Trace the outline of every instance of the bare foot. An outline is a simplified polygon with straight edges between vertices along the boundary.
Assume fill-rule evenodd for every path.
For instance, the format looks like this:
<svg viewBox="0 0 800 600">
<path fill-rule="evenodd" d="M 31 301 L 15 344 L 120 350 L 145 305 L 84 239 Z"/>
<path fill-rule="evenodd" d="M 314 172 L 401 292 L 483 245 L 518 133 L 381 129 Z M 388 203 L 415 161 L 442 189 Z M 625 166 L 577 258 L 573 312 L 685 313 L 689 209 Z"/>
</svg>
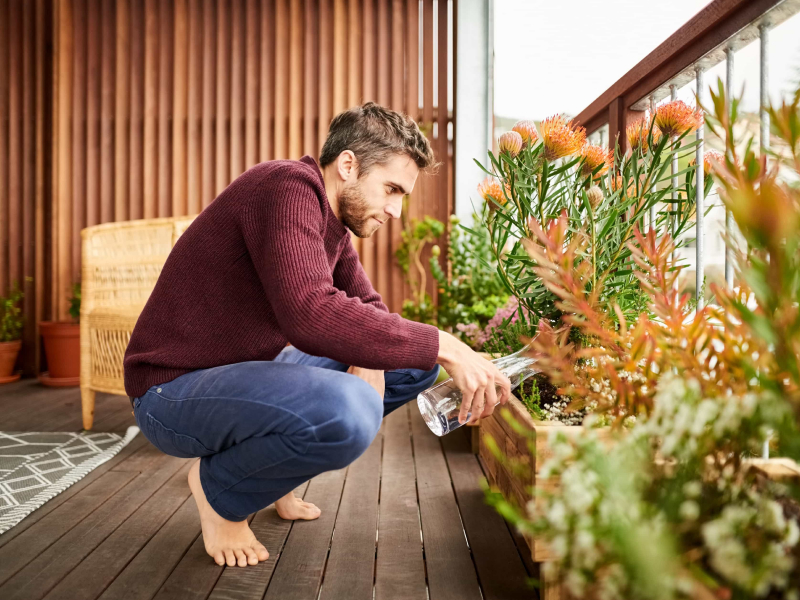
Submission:
<svg viewBox="0 0 800 600">
<path fill-rule="evenodd" d="M 268 551 L 256 538 L 247 521 L 235 522 L 225 519 L 216 513 L 207 500 L 200 482 L 200 460 L 198 459 L 191 465 L 188 477 L 188 482 L 199 511 L 205 548 L 207 552 L 218 565 L 239 566 L 256 565 L 260 561 L 266 561 L 269 555 Z"/>
<path fill-rule="evenodd" d="M 312 520 L 316 519 L 320 516 L 321 511 L 316 505 L 306 502 L 301 499 L 294 496 L 293 491 L 275 502 L 276 511 L 281 518 L 288 520 L 295 520 L 299 519 L 306 520 Z"/>
</svg>

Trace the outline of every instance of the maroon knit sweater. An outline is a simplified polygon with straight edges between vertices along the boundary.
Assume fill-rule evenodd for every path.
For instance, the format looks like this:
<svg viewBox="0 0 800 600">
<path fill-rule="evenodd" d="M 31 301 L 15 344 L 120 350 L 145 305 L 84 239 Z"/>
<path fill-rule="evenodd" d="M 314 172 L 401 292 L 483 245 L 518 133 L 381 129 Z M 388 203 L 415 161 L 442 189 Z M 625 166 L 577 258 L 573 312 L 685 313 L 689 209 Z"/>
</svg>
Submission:
<svg viewBox="0 0 800 600">
<path fill-rule="evenodd" d="M 389 312 L 368 280 L 352 244 L 349 231 L 333 214 L 326 195 L 323 177 L 313 157 L 307 155 L 299 160 L 272 160 L 255 165 L 233 181 L 188 227 L 170 252 L 154 288 L 134 328 L 123 362 L 125 389 L 129 396 L 140 397 L 154 384 L 164 383 L 190 371 L 246 361 L 271 360 L 289 343 L 307 353 L 366 368 L 388 370 L 399 368 L 433 369 L 438 353 L 438 330 L 433 326 L 409 321 Z"/>
</svg>

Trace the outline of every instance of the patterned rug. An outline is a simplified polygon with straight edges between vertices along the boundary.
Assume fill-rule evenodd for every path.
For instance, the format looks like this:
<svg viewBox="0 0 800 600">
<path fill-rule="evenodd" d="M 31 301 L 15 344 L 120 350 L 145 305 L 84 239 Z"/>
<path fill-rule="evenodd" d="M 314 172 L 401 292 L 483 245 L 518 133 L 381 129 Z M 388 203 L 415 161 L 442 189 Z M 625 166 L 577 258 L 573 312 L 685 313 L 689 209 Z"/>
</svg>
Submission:
<svg viewBox="0 0 800 600">
<path fill-rule="evenodd" d="M 140 430 L 137 426 L 129 426 L 124 435 L 105 432 L 0 432 L 0 534 L 5 532 L 46 502 L 78 481 L 93 469 L 109 460 L 134 438 Z"/>
</svg>

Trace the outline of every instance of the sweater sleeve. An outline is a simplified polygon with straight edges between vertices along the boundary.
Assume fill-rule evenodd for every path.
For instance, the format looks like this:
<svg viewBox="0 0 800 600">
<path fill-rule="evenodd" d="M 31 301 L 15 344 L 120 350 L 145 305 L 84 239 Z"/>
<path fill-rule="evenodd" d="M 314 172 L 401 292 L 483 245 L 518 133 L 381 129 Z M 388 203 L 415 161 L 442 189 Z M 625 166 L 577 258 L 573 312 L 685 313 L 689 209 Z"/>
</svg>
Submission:
<svg viewBox="0 0 800 600">
<path fill-rule="evenodd" d="M 328 200 L 318 195 L 317 187 L 305 173 L 293 171 L 270 178 L 269 185 L 260 185 L 242 210 L 241 225 L 244 239 L 268 299 L 284 334 L 292 345 L 309 354 L 328 357 L 343 363 L 372 369 L 389 370 L 400 368 L 433 369 L 438 355 L 438 330 L 433 326 L 407 320 L 395 314 L 382 310 L 373 303 L 363 303 L 359 297 L 348 297 L 346 292 L 335 287 L 322 233 L 323 215 L 320 203 Z"/>
<path fill-rule="evenodd" d="M 383 311 L 389 313 L 388 307 L 383 303 L 380 295 L 373 287 L 362 266 L 357 252 L 349 238 L 344 245 L 342 253 L 333 273 L 333 285 L 338 289 L 345 291 L 349 297 L 359 297 L 363 303 L 370 304 Z"/>
</svg>

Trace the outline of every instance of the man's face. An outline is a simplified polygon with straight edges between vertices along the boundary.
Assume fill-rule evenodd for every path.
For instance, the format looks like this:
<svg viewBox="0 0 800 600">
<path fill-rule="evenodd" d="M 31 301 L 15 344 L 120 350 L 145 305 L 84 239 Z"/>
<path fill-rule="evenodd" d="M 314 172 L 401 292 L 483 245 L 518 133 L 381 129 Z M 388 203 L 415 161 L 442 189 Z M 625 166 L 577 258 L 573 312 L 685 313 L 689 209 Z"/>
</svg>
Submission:
<svg viewBox="0 0 800 600">
<path fill-rule="evenodd" d="M 419 170 L 413 160 L 407 155 L 392 157 L 387 163 L 374 166 L 367 175 L 358 180 L 355 168 L 343 185 L 338 197 L 339 216 L 344 225 L 360 238 L 370 237 L 390 218 L 399 218 L 401 214 L 403 196 L 411 192 L 415 183 Z"/>
</svg>

